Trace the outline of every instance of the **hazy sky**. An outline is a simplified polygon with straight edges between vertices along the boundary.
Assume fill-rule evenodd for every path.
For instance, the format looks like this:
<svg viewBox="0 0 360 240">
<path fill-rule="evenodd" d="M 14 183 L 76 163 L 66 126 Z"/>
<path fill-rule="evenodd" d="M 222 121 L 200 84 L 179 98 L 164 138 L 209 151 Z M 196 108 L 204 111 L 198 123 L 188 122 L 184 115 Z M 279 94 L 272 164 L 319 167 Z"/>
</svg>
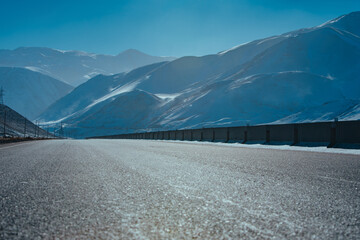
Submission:
<svg viewBox="0 0 360 240">
<path fill-rule="evenodd" d="M 360 10 L 360 0 L 327 1 L 307 0 L 267 0 L 129 0 L 22 0 L 0 0 L 0 49 L 12 49 L 22 46 L 41 46 L 67 50 L 74 49 L 97 53 L 116 54 L 126 49 L 133 48 L 154 55 L 168 56 L 201 55 L 215 53 L 245 42 L 282 33 L 300 28 L 318 25 L 328 20 L 347 13 Z"/>
</svg>

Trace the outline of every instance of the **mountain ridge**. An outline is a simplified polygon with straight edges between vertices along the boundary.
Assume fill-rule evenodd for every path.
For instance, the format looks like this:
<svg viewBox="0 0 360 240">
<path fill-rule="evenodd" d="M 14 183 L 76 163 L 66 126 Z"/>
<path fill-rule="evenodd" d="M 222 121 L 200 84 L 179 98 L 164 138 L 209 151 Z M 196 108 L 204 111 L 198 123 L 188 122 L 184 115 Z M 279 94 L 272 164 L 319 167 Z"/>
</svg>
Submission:
<svg viewBox="0 0 360 240">
<path fill-rule="evenodd" d="M 171 61 L 175 59 L 174 57 L 162 57 L 152 56 L 134 49 L 128 49 L 116 55 L 97 54 L 74 50 L 61 50 L 44 47 L 20 47 L 13 50 L 0 50 L 0 66 L 7 67 L 21 67 L 40 72 L 67 83 L 74 86 L 77 86 L 91 78 L 99 74 L 110 75 L 129 71 L 139 67 L 158 62 Z"/>
<path fill-rule="evenodd" d="M 252 41 L 215 54 L 198 57 L 187 56 L 160 65 L 150 71 L 139 72 L 141 76 L 132 77 L 125 72 L 123 77 L 128 79 L 106 93 L 109 97 L 104 102 L 104 96 L 90 103 L 85 110 L 64 119 L 69 128 L 83 136 L 89 136 L 91 130 L 97 129 L 97 134 L 101 134 L 101 129 L 110 134 L 109 126 L 116 126 L 114 134 L 126 130 L 126 124 L 133 126 L 130 118 L 127 122 L 111 117 L 113 113 L 100 109 L 111 109 L 119 111 L 130 111 L 125 103 L 129 92 L 142 91 L 159 98 L 159 102 L 147 105 L 152 110 L 151 117 L 146 117 L 141 121 L 137 121 L 136 129 L 126 131 L 191 128 L 255 124 L 333 120 L 336 116 L 343 120 L 360 117 L 357 106 L 360 102 L 360 45 L 360 38 L 352 30 L 354 25 L 350 21 L 360 16 L 360 12 L 355 12 L 349 17 L 345 16 L 312 28 L 301 29 L 271 37 Z M 52 121 L 57 119 L 42 115 L 38 120 Z M 105 124 L 99 120 L 107 116 L 113 122 Z M 112 107 L 117 99 L 122 99 L 123 105 L 116 102 L 116 108 Z M 73 107 L 71 102 L 63 102 L 69 108 Z M 82 122 L 92 116 L 93 122 Z M 95 116 L 100 113 L 98 122 Z M 117 75 L 105 77 L 111 79 Z M 117 89 L 128 90 L 115 92 Z M 133 84 L 130 89 L 125 87 Z M 86 82 L 83 87 L 87 89 Z M 136 102 L 136 98 L 131 99 Z"/>
</svg>

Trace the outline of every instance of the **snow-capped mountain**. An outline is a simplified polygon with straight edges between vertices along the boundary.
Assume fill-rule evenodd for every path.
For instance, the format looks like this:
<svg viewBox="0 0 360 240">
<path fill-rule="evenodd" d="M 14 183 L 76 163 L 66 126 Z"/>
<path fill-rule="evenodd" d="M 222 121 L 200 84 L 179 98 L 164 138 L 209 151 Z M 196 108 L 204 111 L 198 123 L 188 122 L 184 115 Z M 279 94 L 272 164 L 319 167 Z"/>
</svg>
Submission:
<svg viewBox="0 0 360 240">
<path fill-rule="evenodd" d="M 122 93 L 132 91 L 139 83 L 141 81 L 147 78 L 147 74 L 167 63 L 161 62 L 163 63 L 157 63 L 136 69 L 126 74 L 122 73 L 109 76 L 99 75 L 91 79 L 77 87 L 72 92 L 53 104 L 41 115 L 40 119 L 46 119 L 46 121 L 54 121 L 65 118 L 69 120 L 74 118 L 82 114 L 86 111 L 92 109 L 97 109 L 105 103 L 113 101 L 116 97 Z"/>
<path fill-rule="evenodd" d="M 139 67 L 158 62 L 175 60 L 173 57 L 163 57 L 151 56 L 136 50 L 132 49 L 127 50 L 115 56 L 99 54 L 95 54 L 78 51 L 65 51 L 48 48 L 34 47 L 21 47 L 14 50 L 0 50 L 0 66 L 13 67 L 22 67 L 45 74 L 74 86 L 77 86 L 91 78 L 99 74 L 103 74 L 108 75 L 126 72 Z"/>
<path fill-rule="evenodd" d="M 335 19 L 316 27 L 299 30 L 250 42 L 216 54 L 199 57 L 183 57 L 170 62 L 148 66 L 124 74 L 109 76 L 100 76 L 90 80 L 74 91 L 70 98 L 66 96 L 50 107 L 39 119 L 46 122 L 63 120 L 69 129 L 82 136 L 160 129 L 194 128 L 216 126 L 232 126 L 249 124 L 315 121 L 331 120 L 336 117 L 340 119 L 359 119 L 360 89 L 360 60 L 359 11 Z M 94 82 L 101 85 L 104 91 L 91 95 Z M 92 97 L 84 97 L 74 92 L 81 91 L 89 93 Z M 67 110 L 60 115 L 61 109 Z M 73 104 L 79 101 L 79 105 Z"/>
<path fill-rule="evenodd" d="M 69 93 L 73 88 L 72 86 L 50 77 L 37 72 L 34 72 L 24 68 L 8 67 L 0 67 L 0 85 L 4 90 L 4 100 L 5 104 L 26 117 L 30 119 L 34 119 L 50 105 L 60 98 Z"/>
</svg>

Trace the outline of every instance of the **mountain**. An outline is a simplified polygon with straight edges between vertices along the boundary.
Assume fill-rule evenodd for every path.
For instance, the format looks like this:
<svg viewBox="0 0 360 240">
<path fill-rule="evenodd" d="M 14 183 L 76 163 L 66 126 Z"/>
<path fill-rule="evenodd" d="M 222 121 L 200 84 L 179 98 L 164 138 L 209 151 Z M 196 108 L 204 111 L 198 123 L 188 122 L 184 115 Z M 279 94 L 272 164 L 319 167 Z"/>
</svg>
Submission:
<svg viewBox="0 0 360 240">
<path fill-rule="evenodd" d="M 217 125 L 240 125 L 272 122 L 308 107 L 320 106 L 328 102 L 344 98 L 341 92 L 336 86 L 332 80 L 326 77 L 316 75 L 304 72 L 280 72 L 282 73 L 262 74 L 254 75 L 243 79 L 222 81 L 206 85 L 189 93 L 179 96 L 176 100 L 169 103 L 171 106 L 168 110 L 164 111 L 161 117 L 155 123 L 159 126 L 165 125 L 174 128 L 196 128 Z"/>
<path fill-rule="evenodd" d="M 298 30 L 280 35 L 253 41 L 216 54 L 199 57 L 183 57 L 170 62 L 140 68 L 124 74 L 93 78 L 76 90 L 90 94 L 86 98 L 81 94 L 72 94 L 61 99 L 38 118 L 45 122 L 64 121 L 69 129 L 79 136 L 86 136 L 161 129 L 195 128 L 217 126 L 233 126 L 249 124 L 303 122 L 332 120 L 337 117 L 341 120 L 359 119 L 360 93 L 360 39 L 358 27 L 360 12 L 354 12 L 335 19 L 316 27 Z M 128 111 L 130 105 L 135 114 L 144 113 L 142 118 L 137 115 L 135 121 L 120 113 Z M 93 90 L 92 82 L 98 82 L 105 91 L 99 92 Z M 142 98 L 146 95 L 155 101 L 137 102 L 136 97 Z M 61 117 L 57 114 L 66 108 Z M 146 105 L 151 111 L 143 111 Z M 82 104 L 75 106 L 79 100 Z"/>
<path fill-rule="evenodd" d="M 359 91 L 360 83 L 359 79 L 360 75 L 360 37 L 356 36 L 351 33 L 330 27 L 322 27 L 309 32 L 303 33 L 293 37 L 290 37 L 271 47 L 250 61 L 243 65 L 239 72 L 232 76 L 233 79 L 249 76 L 255 74 L 289 71 L 304 71 L 323 76 L 328 76 L 337 80 L 339 85 L 347 95 L 355 98 L 359 96 Z"/>
<path fill-rule="evenodd" d="M 74 87 L 55 79 L 37 72 L 34 72 L 24 68 L 8 67 L 0 67 L 0 85 L 4 90 L 4 103 L 29 119 L 34 119 L 51 104 L 71 91 Z"/>
<path fill-rule="evenodd" d="M 133 91 L 127 92 L 118 96 L 110 103 L 105 104 L 95 110 L 94 109 L 86 114 L 81 115 L 81 118 L 76 118 L 77 122 L 69 128 L 79 136 L 89 135 L 89 129 L 94 134 L 111 134 L 115 131 L 135 131 L 139 129 L 145 128 L 146 124 L 150 122 L 158 108 L 162 102 L 160 98 L 150 93 L 139 90 L 135 90 Z"/>
<path fill-rule="evenodd" d="M 328 27 L 332 27 L 338 29 L 360 36 L 360 27 L 359 29 L 360 16 L 358 10 L 357 12 L 353 12 L 348 14 L 343 15 L 339 17 L 329 21 L 319 26 L 320 27 L 324 27 L 324 26 Z"/>
<path fill-rule="evenodd" d="M 153 63 L 174 60 L 174 57 L 163 57 L 151 56 L 136 50 L 132 49 L 127 50 L 115 56 L 110 55 L 96 54 L 78 51 L 65 51 L 48 48 L 36 47 L 21 47 L 14 50 L 0 50 L 0 66 L 11 67 L 22 67 L 45 74 L 69 84 L 73 86 L 77 86 L 91 78 L 99 74 L 109 75 L 123 72 L 127 72 L 133 69 Z"/>
<path fill-rule="evenodd" d="M 91 79 L 77 87 L 70 93 L 54 103 L 39 117 L 41 121 L 54 121 L 65 118 L 73 118 L 84 113 L 89 109 L 96 107 L 97 108 L 106 102 L 114 100 L 116 96 L 122 93 L 132 91 L 141 81 L 146 79 L 152 72 L 167 63 L 161 62 L 163 63 L 157 63 L 136 69 L 127 73 L 122 73 L 109 76 L 99 75 Z"/>
</svg>

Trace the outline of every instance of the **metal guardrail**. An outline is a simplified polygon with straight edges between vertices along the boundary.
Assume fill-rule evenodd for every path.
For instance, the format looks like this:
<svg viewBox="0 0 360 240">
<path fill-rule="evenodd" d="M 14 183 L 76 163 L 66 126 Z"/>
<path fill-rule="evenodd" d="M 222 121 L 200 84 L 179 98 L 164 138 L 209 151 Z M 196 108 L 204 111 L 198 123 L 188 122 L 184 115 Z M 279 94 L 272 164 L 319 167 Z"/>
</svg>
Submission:
<svg viewBox="0 0 360 240">
<path fill-rule="evenodd" d="M 149 132 L 142 132 L 125 134 L 102 136 L 90 137 L 87 139 L 93 139 L 97 138 L 106 139 L 143 139 L 166 140 L 208 141 L 215 142 L 234 142 L 249 143 L 253 142 L 268 143 L 274 143 L 278 142 L 294 145 L 302 143 L 315 143 L 332 147 L 336 144 L 360 144 L 360 120 L 356 121 L 345 121 L 323 122 L 306 123 L 261 125 L 250 126 L 228 127 L 193 129 L 189 129 Z"/>
</svg>

